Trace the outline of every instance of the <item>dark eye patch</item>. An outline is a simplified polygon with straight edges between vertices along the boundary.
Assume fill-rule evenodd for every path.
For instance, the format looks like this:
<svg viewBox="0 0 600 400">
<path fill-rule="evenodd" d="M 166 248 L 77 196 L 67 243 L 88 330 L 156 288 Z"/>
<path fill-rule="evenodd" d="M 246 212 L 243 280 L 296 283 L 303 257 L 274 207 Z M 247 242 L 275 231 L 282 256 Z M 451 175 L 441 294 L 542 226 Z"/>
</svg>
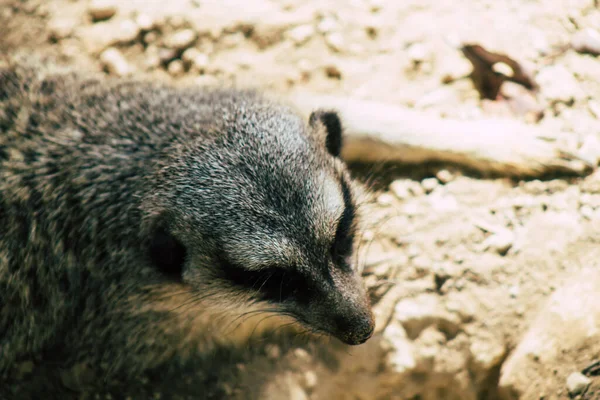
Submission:
<svg viewBox="0 0 600 400">
<path fill-rule="evenodd" d="M 356 216 L 356 208 L 352 201 L 352 197 L 350 189 L 344 179 L 341 179 L 341 185 L 342 193 L 345 207 L 337 227 L 335 237 L 331 247 L 331 252 L 334 262 L 341 267 L 350 268 L 347 258 L 352 254 L 355 233 L 353 224 Z"/>
<path fill-rule="evenodd" d="M 219 261 L 224 278 L 238 286 L 257 293 L 264 300 L 277 303 L 292 299 L 299 302 L 308 302 L 310 295 L 310 284 L 307 278 L 297 271 L 291 268 L 287 269 L 275 266 L 271 267 L 263 268 L 259 270 L 249 270 L 229 262 L 228 260 L 221 258 Z"/>
</svg>

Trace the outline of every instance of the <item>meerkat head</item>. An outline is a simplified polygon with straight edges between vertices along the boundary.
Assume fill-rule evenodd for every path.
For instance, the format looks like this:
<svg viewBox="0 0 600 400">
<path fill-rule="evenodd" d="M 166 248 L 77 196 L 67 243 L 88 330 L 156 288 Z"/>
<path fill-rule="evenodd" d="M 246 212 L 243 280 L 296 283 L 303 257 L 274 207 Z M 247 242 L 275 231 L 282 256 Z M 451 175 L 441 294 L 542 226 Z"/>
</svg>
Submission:
<svg viewBox="0 0 600 400">
<path fill-rule="evenodd" d="M 374 324 L 369 301 L 353 262 L 353 249 L 357 212 L 356 196 L 349 174 L 339 157 L 342 144 L 342 128 L 338 114 L 330 111 L 315 111 L 307 122 L 286 108 L 254 101 L 223 109 L 222 120 L 210 127 L 220 134 L 204 136 L 198 142 L 175 146 L 167 162 L 159 171 L 145 207 L 151 239 L 149 252 L 155 265 L 165 274 L 175 277 L 216 306 L 240 314 L 247 310 L 266 310 L 288 316 L 310 331 L 331 335 L 353 346 L 365 342 L 373 334 Z"/>
</svg>

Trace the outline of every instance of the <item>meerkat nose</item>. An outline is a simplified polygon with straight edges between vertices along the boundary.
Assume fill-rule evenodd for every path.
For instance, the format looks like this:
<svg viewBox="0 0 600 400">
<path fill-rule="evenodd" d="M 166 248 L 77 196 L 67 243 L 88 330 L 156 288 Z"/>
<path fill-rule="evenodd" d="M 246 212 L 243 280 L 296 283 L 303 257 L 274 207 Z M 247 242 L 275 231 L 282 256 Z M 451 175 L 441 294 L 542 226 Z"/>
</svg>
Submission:
<svg viewBox="0 0 600 400">
<path fill-rule="evenodd" d="M 358 345 L 366 342 L 373 334 L 375 328 L 374 317 L 369 313 L 361 314 L 363 313 L 350 316 L 345 315 L 336 317 L 334 321 L 336 325 L 338 333 L 338 338 L 348 345 Z"/>
</svg>

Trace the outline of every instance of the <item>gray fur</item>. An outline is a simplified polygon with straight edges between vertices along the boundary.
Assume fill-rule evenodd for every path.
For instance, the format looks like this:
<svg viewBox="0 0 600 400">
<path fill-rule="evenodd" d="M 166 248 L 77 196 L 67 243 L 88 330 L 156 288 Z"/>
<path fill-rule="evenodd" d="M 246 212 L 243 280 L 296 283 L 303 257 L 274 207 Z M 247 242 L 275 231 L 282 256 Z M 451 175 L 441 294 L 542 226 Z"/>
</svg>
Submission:
<svg viewBox="0 0 600 400">
<path fill-rule="evenodd" d="M 367 339 L 373 327 L 368 301 L 354 269 L 338 265 L 330 251 L 336 224 L 343 211 L 341 180 L 351 185 L 343 163 L 326 151 L 327 126 L 312 118 L 309 124 L 291 110 L 250 91 L 177 89 L 139 81 L 109 80 L 16 65 L 0 69 L 0 300 L 0 374 L 12 376 L 19 361 L 34 358 L 44 364 L 43 354 L 51 354 L 65 366 L 84 364 L 102 368 L 104 377 L 137 375 L 174 357 L 185 358 L 204 352 L 215 343 L 228 343 L 227 335 L 243 312 L 265 312 L 300 323 L 304 328 L 333 335 L 353 345 Z M 308 300 L 269 303 L 259 299 L 260 287 L 246 288 L 234 285 L 222 273 L 223 258 L 250 272 L 270 267 L 285 269 L 311 281 Z M 158 231 L 164 231 L 187 250 L 181 281 L 173 281 L 158 269 L 148 250 Z"/>
</svg>

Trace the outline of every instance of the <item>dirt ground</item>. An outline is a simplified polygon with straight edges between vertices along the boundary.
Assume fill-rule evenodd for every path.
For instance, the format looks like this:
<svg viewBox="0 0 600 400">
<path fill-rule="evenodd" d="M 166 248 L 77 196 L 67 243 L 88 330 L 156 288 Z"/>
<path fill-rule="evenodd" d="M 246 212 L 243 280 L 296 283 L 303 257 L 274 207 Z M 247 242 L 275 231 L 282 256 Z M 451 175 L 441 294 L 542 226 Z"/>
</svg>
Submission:
<svg viewBox="0 0 600 400">
<path fill-rule="evenodd" d="M 438 115 L 467 119 L 490 115 L 516 116 L 501 102 L 482 100 L 468 78 L 470 63 L 448 42 L 456 39 L 480 44 L 490 50 L 505 53 L 527 65 L 540 83 L 544 114 L 539 124 L 568 131 L 575 142 L 600 137 L 600 58 L 570 50 L 560 51 L 579 32 L 600 27 L 600 9 L 596 1 L 390 0 L 171 0 L 167 2 L 134 0 L 118 2 L 78 0 L 6 1 L 0 10 L 11 22 L 4 41 L 15 49 L 49 53 L 70 64 L 115 75 L 145 75 L 182 84 L 230 84 L 259 87 L 285 94 L 299 88 L 319 93 L 333 93 L 435 111 Z M 503 364 L 515 349 L 549 297 L 585 267 L 595 267 L 600 239 L 600 175 L 519 182 L 470 176 L 451 166 L 418 166 L 399 169 L 375 166 L 354 172 L 365 180 L 377 195 L 364 208 L 366 226 L 360 246 L 360 262 L 377 306 L 379 335 L 373 342 L 340 357 L 334 373 L 315 361 L 295 361 L 294 367 L 277 373 L 277 385 L 287 385 L 288 395 L 271 398 L 316 399 L 493 399 L 503 395 L 497 385 Z M 568 399 L 567 377 L 599 359 L 600 355 L 583 346 L 576 354 L 563 354 L 569 361 L 535 367 L 553 369 L 553 378 L 533 381 L 521 399 Z M 579 398 L 600 399 L 600 378 L 593 378 L 590 387 Z M 298 350 L 294 354 L 299 360 L 306 356 Z M 579 369 L 570 369 L 574 359 Z"/>
</svg>

